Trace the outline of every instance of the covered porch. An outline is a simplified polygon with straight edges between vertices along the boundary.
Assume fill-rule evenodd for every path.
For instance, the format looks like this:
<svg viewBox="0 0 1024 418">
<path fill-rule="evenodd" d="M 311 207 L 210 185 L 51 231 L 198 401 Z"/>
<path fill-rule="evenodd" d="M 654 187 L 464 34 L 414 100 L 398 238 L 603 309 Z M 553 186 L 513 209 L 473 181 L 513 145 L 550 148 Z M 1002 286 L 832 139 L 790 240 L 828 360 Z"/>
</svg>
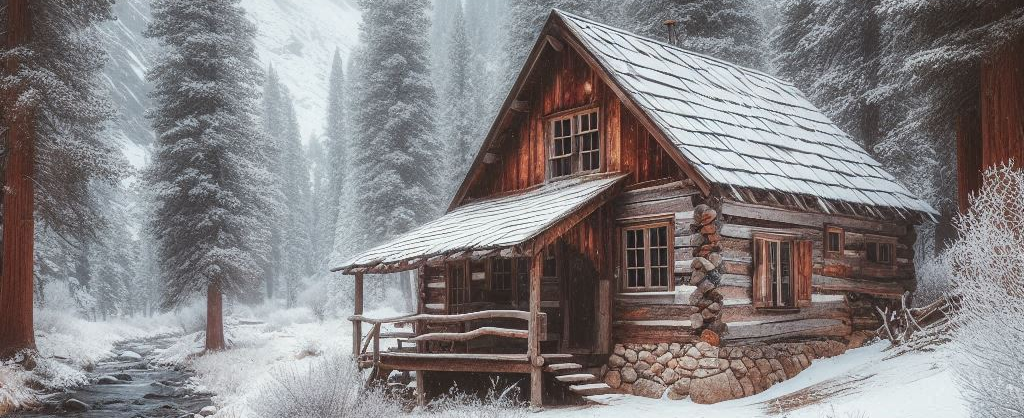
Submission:
<svg viewBox="0 0 1024 418">
<path fill-rule="evenodd" d="M 382 370 L 417 371 L 417 397 L 424 402 L 424 371 L 482 373 L 513 373 L 530 375 L 530 404 L 542 406 L 544 374 L 572 370 L 578 356 L 606 355 L 611 349 L 611 269 L 604 257 L 612 240 L 607 237 L 601 208 L 621 192 L 624 175 L 597 175 L 549 183 L 512 194 L 470 203 L 395 239 L 375 248 L 334 269 L 355 277 L 352 350 L 361 367 Z M 413 270 L 418 272 L 418 308 L 415 314 L 389 318 L 370 318 L 363 315 L 363 284 L 368 275 Z M 409 324 L 411 331 L 381 332 L 386 324 Z M 398 346 L 382 351 L 380 339 L 396 338 Z"/>
</svg>

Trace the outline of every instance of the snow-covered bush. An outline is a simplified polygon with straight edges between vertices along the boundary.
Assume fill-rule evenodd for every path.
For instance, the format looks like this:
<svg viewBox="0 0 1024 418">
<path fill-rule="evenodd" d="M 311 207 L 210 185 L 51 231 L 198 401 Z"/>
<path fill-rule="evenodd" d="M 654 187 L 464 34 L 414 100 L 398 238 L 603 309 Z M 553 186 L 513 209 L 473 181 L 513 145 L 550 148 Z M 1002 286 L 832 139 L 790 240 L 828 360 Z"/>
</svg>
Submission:
<svg viewBox="0 0 1024 418">
<path fill-rule="evenodd" d="M 954 280 L 953 295 L 959 297 L 960 307 L 954 317 L 956 332 L 954 340 L 960 354 L 953 357 L 955 371 L 975 416 L 1000 417 L 1024 417 L 1024 357 L 1020 351 L 1024 335 L 1024 172 L 1009 166 L 1002 166 L 985 171 L 982 191 L 971 198 L 971 210 L 958 220 L 959 238 L 949 250 Z"/>
<path fill-rule="evenodd" d="M 257 416 L 271 418 L 281 417 L 306 418 L 354 417 L 382 417 L 395 416 L 401 413 L 401 403 L 382 391 L 372 388 L 364 388 L 360 374 L 355 372 L 356 368 L 349 360 L 340 356 L 328 356 L 310 361 L 305 367 L 283 367 L 271 373 L 271 380 L 260 389 L 260 395 L 251 407 Z"/>
<path fill-rule="evenodd" d="M 949 291 L 952 281 L 952 270 L 949 257 L 944 254 L 937 256 L 931 256 L 926 258 L 918 265 L 917 272 L 917 287 L 914 293 L 913 301 L 913 305 L 918 307 L 927 305 L 941 297 Z"/>
<path fill-rule="evenodd" d="M 519 398 L 519 387 L 497 379 L 492 379 L 490 388 L 486 397 L 482 398 L 475 395 L 459 391 L 455 387 L 450 393 L 431 402 L 427 411 L 422 414 L 429 417 L 447 418 L 523 418 L 527 416 L 526 404 Z"/>
</svg>

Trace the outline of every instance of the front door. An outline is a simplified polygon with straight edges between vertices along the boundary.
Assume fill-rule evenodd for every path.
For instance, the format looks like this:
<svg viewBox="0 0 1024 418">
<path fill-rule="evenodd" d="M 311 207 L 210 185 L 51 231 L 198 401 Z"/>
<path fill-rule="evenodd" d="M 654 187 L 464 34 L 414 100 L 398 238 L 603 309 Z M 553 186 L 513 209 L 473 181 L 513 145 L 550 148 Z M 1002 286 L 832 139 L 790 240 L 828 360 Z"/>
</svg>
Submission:
<svg viewBox="0 0 1024 418">
<path fill-rule="evenodd" d="M 562 350 L 572 352 L 590 352 L 595 348 L 597 330 L 596 311 L 597 292 L 598 284 L 597 273 L 589 259 L 578 253 L 570 250 L 563 253 L 562 287 L 561 291 L 564 320 Z"/>
</svg>

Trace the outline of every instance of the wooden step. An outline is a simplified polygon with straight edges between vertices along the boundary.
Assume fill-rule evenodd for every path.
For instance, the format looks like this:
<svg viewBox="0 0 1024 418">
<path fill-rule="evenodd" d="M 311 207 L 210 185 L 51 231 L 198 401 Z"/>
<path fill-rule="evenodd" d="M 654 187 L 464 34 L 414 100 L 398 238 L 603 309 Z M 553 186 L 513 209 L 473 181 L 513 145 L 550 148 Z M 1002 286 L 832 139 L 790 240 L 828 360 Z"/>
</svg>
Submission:
<svg viewBox="0 0 1024 418">
<path fill-rule="evenodd" d="M 606 394 L 614 393 L 613 389 L 604 383 L 591 383 L 587 384 L 573 385 L 569 387 L 570 391 L 578 395 L 583 396 L 603 395 Z"/>
<path fill-rule="evenodd" d="M 557 364 L 551 364 L 545 367 L 545 371 L 551 373 L 556 373 L 563 374 L 569 372 L 573 372 L 583 369 L 582 365 L 575 363 L 561 363 Z"/>
<path fill-rule="evenodd" d="M 592 374 L 586 373 L 581 373 L 577 374 L 569 374 L 557 376 L 556 375 L 555 379 L 563 383 L 572 383 L 579 384 L 590 383 L 594 383 L 598 381 L 597 377 Z"/>
</svg>

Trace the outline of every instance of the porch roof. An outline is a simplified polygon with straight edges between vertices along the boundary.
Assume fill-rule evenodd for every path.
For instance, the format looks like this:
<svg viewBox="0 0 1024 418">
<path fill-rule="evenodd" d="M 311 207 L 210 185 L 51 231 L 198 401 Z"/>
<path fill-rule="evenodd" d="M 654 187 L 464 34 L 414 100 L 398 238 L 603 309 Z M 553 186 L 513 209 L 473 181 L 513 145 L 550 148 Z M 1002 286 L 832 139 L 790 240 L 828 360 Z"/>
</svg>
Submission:
<svg viewBox="0 0 1024 418">
<path fill-rule="evenodd" d="M 615 195 L 626 175 L 618 173 L 585 176 L 551 182 L 516 193 L 469 203 L 388 242 L 362 253 L 331 269 L 347 273 L 364 272 L 383 272 L 409 270 L 430 261 L 501 255 L 515 256 L 532 254 L 534 244 L 545 245 L 549 234 L 556 236 L 581 220 Z"/>
</svg>

